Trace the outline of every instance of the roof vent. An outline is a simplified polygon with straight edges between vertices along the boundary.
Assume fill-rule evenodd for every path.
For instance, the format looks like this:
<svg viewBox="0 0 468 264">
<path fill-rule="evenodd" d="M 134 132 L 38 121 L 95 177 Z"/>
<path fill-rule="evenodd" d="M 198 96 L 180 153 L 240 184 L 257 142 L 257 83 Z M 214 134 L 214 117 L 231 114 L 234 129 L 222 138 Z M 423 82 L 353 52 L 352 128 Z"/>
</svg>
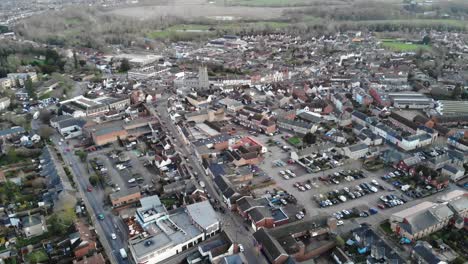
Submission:
<svg viewBox="0 0 468 264">
<path fill-rule="evenodd" d="M 146 241 L 145 241 L 144 245 L 147 247 L 151 246 L 153 244 L 152 240 L 148 240 Z"/>
</svg>

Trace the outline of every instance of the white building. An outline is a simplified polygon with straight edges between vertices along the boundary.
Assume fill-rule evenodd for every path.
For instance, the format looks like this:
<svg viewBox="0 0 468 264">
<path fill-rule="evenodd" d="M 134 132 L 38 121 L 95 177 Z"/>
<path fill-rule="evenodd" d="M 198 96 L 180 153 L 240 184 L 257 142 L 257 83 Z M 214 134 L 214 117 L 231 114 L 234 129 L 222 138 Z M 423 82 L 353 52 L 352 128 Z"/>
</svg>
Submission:
<svg viewBox="0 0 468 264">
<path fill-rule="evenodd" d="M 11 102 L 10 98 L 6 97 L 2 98 L 0 100 L 0 111 L 4 110 L 9 107 Z"/>
<path fill-rule="evenodd" d="M 189 205 L 185 208 L 181 208 L 168 212 L 162 204 L 157 196 L 152 196 L 141 199 L 142 208 L 137 209 L 136 218 L 145 231 L 143 234 L 129 240 L 129 249 L 135 263 L 155 264 L 159 263 L 192 247 L 214 235 L 220 231 L 219 221 L 216 213 L 208 201 L 193 204 Z"/>
</svg>

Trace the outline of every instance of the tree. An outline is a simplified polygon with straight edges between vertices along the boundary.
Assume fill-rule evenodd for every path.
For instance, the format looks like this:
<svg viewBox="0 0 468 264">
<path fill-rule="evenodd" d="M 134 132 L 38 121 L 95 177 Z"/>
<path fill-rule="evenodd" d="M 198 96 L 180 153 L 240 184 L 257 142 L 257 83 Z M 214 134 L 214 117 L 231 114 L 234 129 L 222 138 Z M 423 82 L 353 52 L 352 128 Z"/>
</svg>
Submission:
<svg viewBox="0 0 468 264">
<path fill-rule="evenodd" d="M 88 153 L 84 151 L 80 150 L 79 150 L 75 152 L 75 156 L 76 154 L 80 159 L 83 162 L 85 162 L 87 158 Z"/>
<path fill-rule="evenodd" d="M 36 94 L 35 94 L 32 80 L 30 76 L 28 76 L 25 82 L 25 88 L 27 92 L 29 97 L 31 98 L 35 98 L 36 96 Z"/>
<path fill-rule="evenodd" d="M 64 235 L 68 233 L 68 230 L 73 223 L 76 218 L 75 212 L 74 212 L 73 208 L 66 208 L 65 210 L 54 213 L 48 220 L 47 222 L 49 227 L 49 229 L 52 234 Z"/>
<path fill-rule="evenodd" d="M 337 235 L 335 238 L 335 241 L 338 247 L 343 247 L 345 243 L 343 238 L 341 236 Z"/>
<path fill-rule="evenodd" d="M 52 134 L 53 134 L 54 130 L 50 127 L 46 125 L 41 125 L 38 132 L 39 136 L 41 136 L 42 139 L 49 139 Z"/>
<path fill-rule="evenodd" d="M 459 84 L 457 84 L 452 92 L 452 98 L 455 99 L 459 99 L 463 93 L 464 91 L 463 92 L 463 87 Z"/>
<path fill-rule="evenodd" d="M 89 177 L 89 182 L 92 186 L 96 186 L 98 184 L 99 180 L 98 176 L 94 174 Z"/>
<path fill-rule="evenodd" d="M 431 41 L 431 38 L 427 35 L 426 34 L 423 38 L 422 43 L 424 45 L 429 45 Z"/>
<path fill-rule="evenodd" d="M 41 123 L 47 124 L 49 123 L 52 116 L 52 114 L 49 110 L 45 109 L 41 109 L 39 115 L 39 119 L 43 122 Z"/>
<path fill-rule="evenodd" d="M 78 59 L 76 53 L 75 49 L 74 51 L 73 49 L 73 54 L 74 68 L 77 69 L 78 69 L 78 63 L 79 65 Z"/>
<path fill-rule="evenodd" d="M 126 72 L 130 70 L 131 68 L 130 64 L 128 59 L 124 58 L 121 62 L 119 70 L 121 72 Z"/>
<path fill-rule="evenodd" d="M 312 133 L 307 133 L 303 138 L 303 142 L 307 144 L 315 144 L 316 140 L 316 136 Z"/>
</svg>

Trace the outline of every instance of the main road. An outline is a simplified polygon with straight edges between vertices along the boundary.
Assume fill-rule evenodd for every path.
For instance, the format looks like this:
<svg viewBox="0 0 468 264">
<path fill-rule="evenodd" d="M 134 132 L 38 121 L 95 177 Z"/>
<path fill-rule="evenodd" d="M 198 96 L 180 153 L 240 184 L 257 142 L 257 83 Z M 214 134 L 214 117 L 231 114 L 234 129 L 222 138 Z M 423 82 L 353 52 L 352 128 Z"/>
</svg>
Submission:
<svg viewBox="0 0 468 264">
<path fill-rule="evenodd" d="M 164 94 L 158 101 L 155 108 L 153 105 L 147 105 L 151 113 L 157 117 L 162 122 L 162 126 L 168 135 L 175 138 L 174 146 L 178 152 L 188 159 L 188 163 L 192 165 L 195 172 L 205 183 L 206 190 L 212 197 L 221 202 L 223 201 L 219 194 L 215 191 L 212 180 L 206 174 L 195 154 L 195 153 L 190 144 L 185 144 L 180 131 L 173 122 L 170 117 L 168 111 L 168 104 L 169 94 Z M 267 262 L 263 256 L 254 245 L 254 239 L 251 233 L 244 226 L 243 219 L 238 215 L 234 214 L 228 209 L 223 214 L 219 214 L 222 228 L 234 241 L 236 243 L 242 244 L 244 248 L 244 254 L 249 263 L 263 264 Z"/>
<path fill-rule="evenodd" d="M 112 214 L 111 209 L 104 207 L 105 193 L 102 189 L 95 188 L 91 191 L 87 191 L 89 184 L 89 177 L 90 173 L 88 170 L 73 152 L 65 142 L 61 142 L 61 139 L 59 135 L 55 134 L 51 138 L 61 153 L 65 163 L 70 167 L 74 175 L 74 179 L 78 184 L 77 188 L 88 210 L 91 214 L 91 218 L 101 243 L 109 258 L 111 263 L 116 263 L 123 264 L 130 263 L 128 259 L 123 259 L 120 255 L 120 248 L 127 248 L 128 236 L 126 232 L 126 229 L 118 218 Z M 99 220 L 96 216 L 103 213 L 105 219 Z M 115 233 L 118 239 L 112 239 L 111 234 Z"/>
</svg>

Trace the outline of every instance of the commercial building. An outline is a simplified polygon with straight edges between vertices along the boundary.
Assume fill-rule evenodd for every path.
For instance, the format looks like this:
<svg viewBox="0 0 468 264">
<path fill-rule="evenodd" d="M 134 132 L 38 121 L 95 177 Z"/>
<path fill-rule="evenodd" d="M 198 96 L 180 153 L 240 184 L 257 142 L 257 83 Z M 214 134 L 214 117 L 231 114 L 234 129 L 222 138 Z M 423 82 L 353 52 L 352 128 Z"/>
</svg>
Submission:
<svg viewBox="0 0 468 264">
<path fill-rule="evenodd" d="M 400 236 L 413 240 L 418 240 L 439 230 L 447 226 L 454 217 L 460 217 L 464 218 L 468 216 L 468 194 L 465 192 L 458 193 L 458 191 L 454 191 L 441 198 L 443 202 L 441 203 L 435 203 L 426 201 L 391 215 L 390 220 L 392 230 Z"/>
<path fill-rule="evenodd" d="M 424 109 L 433 108 L 435 104 L 434 103 L 433 99 L 429 98 L 426 96 L 420 93 L 389 93 L 388 96 L 391 100 L 393 104 L 394 107 L 402 109 Z"/>
<path fill-rule="evenodd" d="M 92 138 L 95 145 L 99 146 L 115 142 L 119 140 L 131 139 L 135 139 L 139 137 L 144 135 L 149 134 L 155 131 L 153 127 L 157 122 L 157 120 L 152 118 L 141 118 L 128 121 L 121 120 L 113 121 L 88 127 L 84 129 L 87 135 Z"/>
<path fill-rule="evenodd" d="M 123 206 L 129 204 L 134 203 L 140 200 L 141 196 L 140 188 L 137 186 L 135 187 L 134 187 L 116 192 L 111 193 L 109 196 L 113 207 Z"/>
<path fill-rule="evenodd" d="M 130 104 L 130 98 L 128 97 L 121 98 L 103 97 L 98 98 L 94 99 L 87 98 L 83 96 L 79 96 L 74 98 L 61 102 L 61 108 L 64 115 L 69 115 L 75 117 L 75 118 L 89 116 L 96 116 L 103 115 L 108 112 L 112 110 L 118 111 L 125 110 Z"/>
<path fill-rule="evenodd" d="M 437 103 L 436 111 L 441 115 L 468 115 L 468 103 L 467 101 L 463 101 L 443 100 L 438 100 Z"/>
<path fill-rule="evenodd" d="M 178 254 L 194 246 L 219 232 L 220 228 L 218 217 L 209 202 L 205 201 L 188 205 L 184 208 L 179 208 L 171 211 L 167 211 L 160 201 L 158 196 L 144 197 L 140 201 L 141 207 L 137 209 L 136 216 L 137 221 L 143 229 L 144 232 L 129 240 L 129 249 L 132 257 L 135 263 L 155 264 L 163 261 L 168 258 Z"/>
</svg>

